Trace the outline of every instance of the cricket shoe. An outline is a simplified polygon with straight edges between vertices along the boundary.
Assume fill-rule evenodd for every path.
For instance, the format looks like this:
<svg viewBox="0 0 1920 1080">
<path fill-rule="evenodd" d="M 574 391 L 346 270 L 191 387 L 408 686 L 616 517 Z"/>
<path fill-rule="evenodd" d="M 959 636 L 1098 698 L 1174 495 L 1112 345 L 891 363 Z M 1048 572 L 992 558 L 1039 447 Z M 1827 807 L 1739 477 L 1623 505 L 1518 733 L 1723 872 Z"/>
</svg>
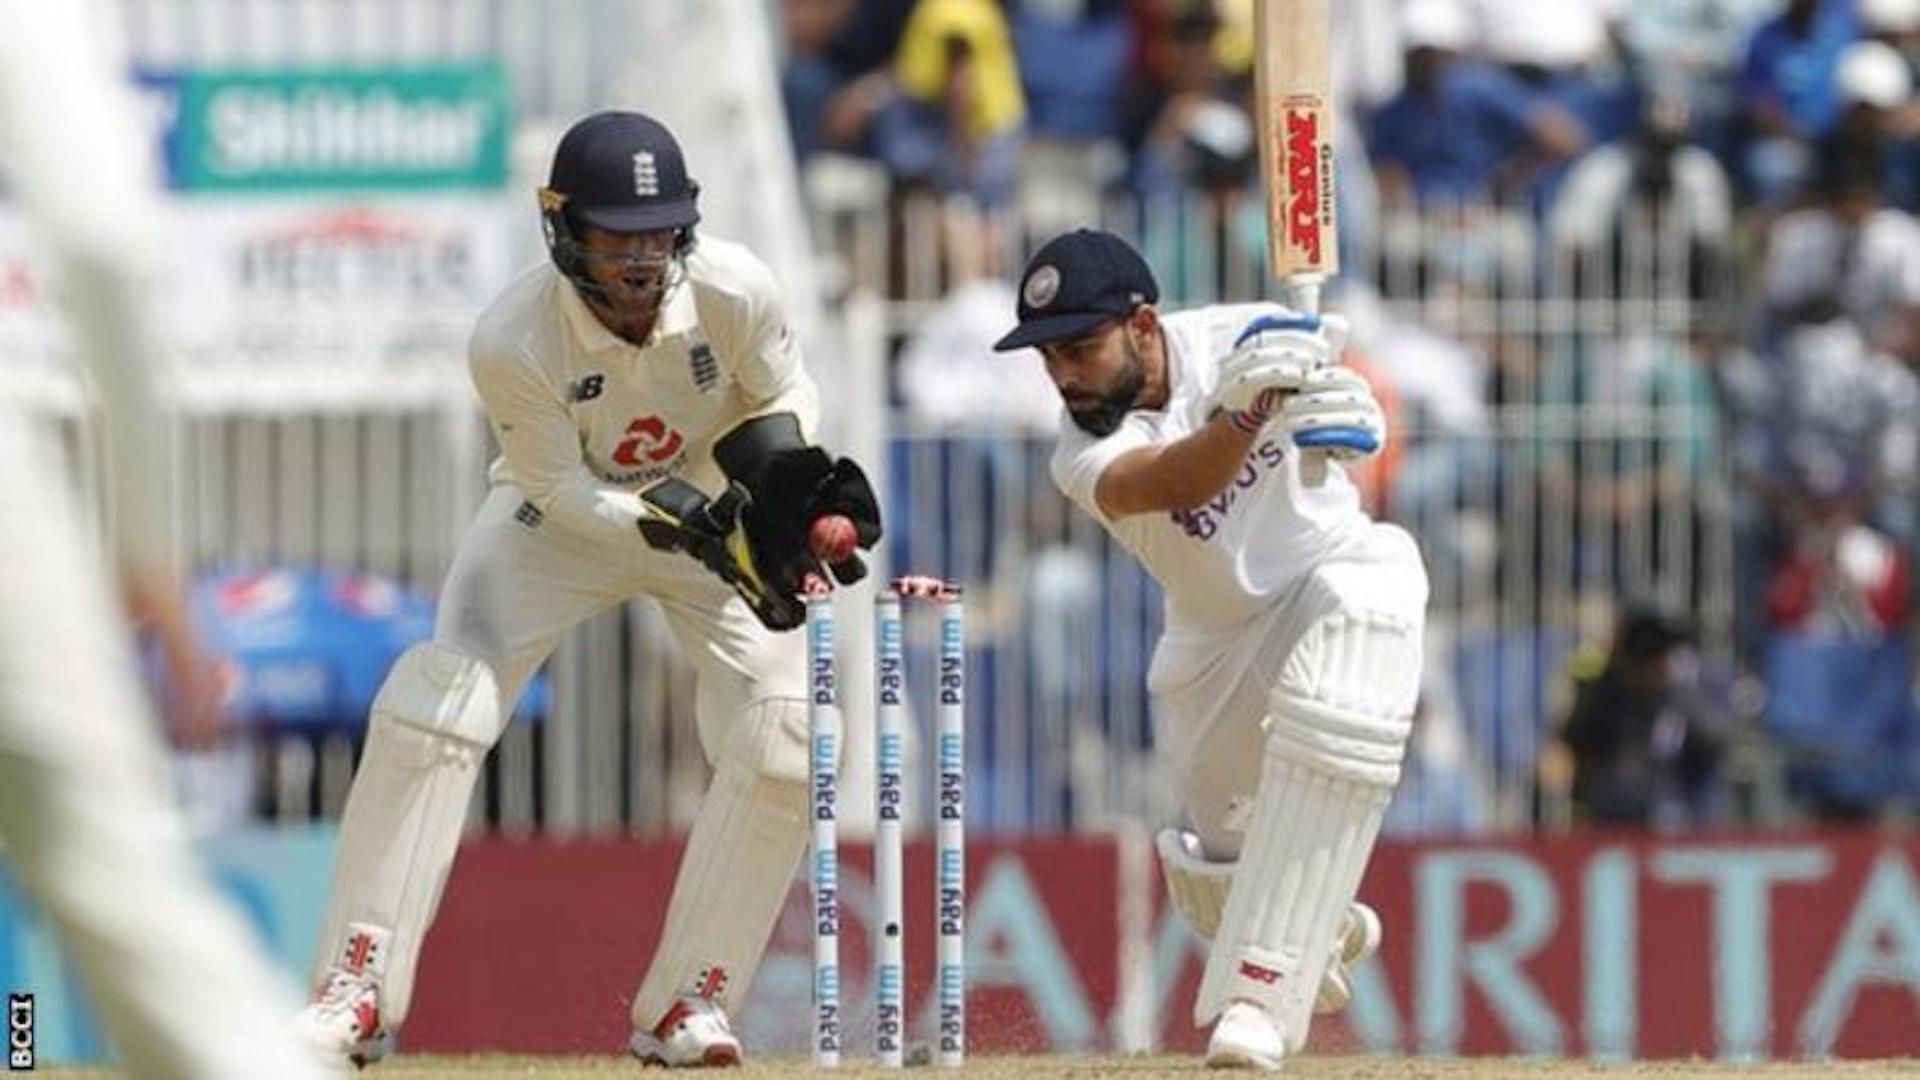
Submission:
<svg viewBox="0 0 1920 1080">
<path fill-rule="evenodd" d="M 1209 1039 L 1205 1059 L 1207 1068 L 1250 1069 L 1271 1072 L 1279 1070 L 1287 1053 L 1283 1035 L 1267 1010 L 1243 999 L 1229 1002 L 1217 1021 Z"/>
<path fill-rule="evenodd" d="M 1351 977 L 1353 969 L 1377 951 L 1383 939 L 1383 926 L 1377 913 L 1367 905 L 1356 902 L 1350 906 L 1344 917 L 1329 964 L 1319 984 L 1314 1011 L 1321 1014 L 1338 1012 L 1346 1008 L 1351 1000 Z"/>
<path fill-rule="evenodd" d="M 328 1064 L 337 1065 L 342 1059 L 361 1067 L 387 1056 L 390 1040 L 382 1022 L 379 999 L 379 981 L 383 973 L 390 931 L 369 925 L 350 923 L 340 959 L 332 967 L 306 1007 L 294 1018 L 295 1031 L 301 1042 Z"/>
<path fill-rule="evenodd" d="M 743 1056 L 740 1042 L 732 1032 L 725 1012 L 711 998 L 695 995 L 680 997 L 651 1031 L 635 1031 L 628 1042 L 631 1053 L 645 1063 L 673 1067 L 723 1067 L 740 1065 Z"/>
</svg>

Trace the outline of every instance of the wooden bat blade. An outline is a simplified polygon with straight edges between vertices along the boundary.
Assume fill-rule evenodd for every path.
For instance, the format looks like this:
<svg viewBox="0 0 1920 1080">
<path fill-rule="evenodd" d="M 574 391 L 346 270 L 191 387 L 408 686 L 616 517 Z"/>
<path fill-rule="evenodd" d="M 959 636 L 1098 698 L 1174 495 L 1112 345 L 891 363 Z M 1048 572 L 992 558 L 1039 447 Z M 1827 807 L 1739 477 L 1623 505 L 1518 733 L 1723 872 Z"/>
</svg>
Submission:
<svg viewBox="0 0 1920 1080">
<path fill-rule="evenodd" d="M 1338 226 L 1334 194 L 1335 114 L 1332 89 L 1331 0 L 1256 0 L 1256 119 L 1267 208 L 1269 267 L 1276 278 L 1323 280 L 1339 271 Z"/>
</svg>

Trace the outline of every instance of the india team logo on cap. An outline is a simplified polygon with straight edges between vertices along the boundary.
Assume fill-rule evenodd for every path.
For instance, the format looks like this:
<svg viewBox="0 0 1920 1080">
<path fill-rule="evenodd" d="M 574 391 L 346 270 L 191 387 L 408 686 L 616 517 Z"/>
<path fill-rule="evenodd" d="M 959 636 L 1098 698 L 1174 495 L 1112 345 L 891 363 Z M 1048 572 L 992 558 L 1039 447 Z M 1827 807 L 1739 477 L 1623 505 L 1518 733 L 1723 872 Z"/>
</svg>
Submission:
<svg viewBox="0 0 1920 1080">
<path fill-rule="evenodd" d="M 1054 301 L 1058 294 L 1061 282 L 1061 275 L 1053 265 L 1044 265 L 1035 269 L 1028 277 L 1023 287 L 1023 300 L 1029 308 L 1044 308 Z"/>
</svg>

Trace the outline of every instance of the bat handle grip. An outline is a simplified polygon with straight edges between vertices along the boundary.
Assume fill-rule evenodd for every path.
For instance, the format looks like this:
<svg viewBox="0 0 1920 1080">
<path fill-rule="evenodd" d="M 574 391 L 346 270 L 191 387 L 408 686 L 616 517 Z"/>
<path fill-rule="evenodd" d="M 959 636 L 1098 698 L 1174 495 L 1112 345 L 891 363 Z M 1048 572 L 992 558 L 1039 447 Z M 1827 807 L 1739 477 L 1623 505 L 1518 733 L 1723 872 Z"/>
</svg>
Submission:
<svg viewBox="0 0 1920 1080">
<path fill-rule="evenodd" d="M 1316 316 L 1320 311 L 1321 291 L 1325 276 L 1318 274 L 1301 274 L 1287 278 L 1286 287 L 1290 306 L 1299 313 Z M 1302 449 L 1300 472 L 1303 483 L 1310 488 L 1318 488 L 1326 482 L 1329 469 L 1329 456 L 1324 450 Z"/>
</svg>

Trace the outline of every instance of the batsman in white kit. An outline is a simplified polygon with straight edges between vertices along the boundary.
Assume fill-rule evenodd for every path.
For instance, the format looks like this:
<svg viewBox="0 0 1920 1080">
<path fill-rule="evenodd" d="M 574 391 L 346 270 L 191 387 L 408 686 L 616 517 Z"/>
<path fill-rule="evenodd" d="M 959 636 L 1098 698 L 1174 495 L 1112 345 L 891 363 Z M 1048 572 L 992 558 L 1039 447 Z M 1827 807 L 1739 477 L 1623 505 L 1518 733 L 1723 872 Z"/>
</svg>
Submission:
<svg viewBox="0 0 1920 1080">
<path fill-rule="evenodd" d="M 805 654 L 803 582 L 814 576 L 851 583 L 866 572 L 858 554 L 837 551 L 823 567 L 809 548 L 809 530 L 821 517 L 848 517 L 863 549 L 880 539 L 879 508 L 861 468 L 810 443 L 819 407 L 770 271 L 743 246 L 696 233 L 698 189 L 670 132 L 644 114 L 606 111 L 577 122 L 560 141 L 540 202 L 550 258 L 514 281 L 479 318 L 470 346 L 470 372 L 501 448 L 489 494 L 461 543 L 443 588 L 434 638 L 398 659 L 372 706 L 365 752 L 344 812 L 334 890 L 302 1032 L 325 1051 L 363 1062 L 381 1055 L 407 1015 L 419 952 L 453 862 L 478 769 L 531 675 L 573 625 L 639 595 L 653 596 L 697 675 L 697 729 L 715 776 L 690 834 L 656 953 L 631 1005 L 631 1052 L 646 1061 L 676 1066 L 735 1065 L 742 1055 L 727 1014 L 745 998 L 808 836 Z"/>
<path fill-rule="evenodd" d="M 205 880 L 168 785 L 166 759 L 125 627 L 130 613 L 154 629 L 178 700 L 211 700 L 184 688 L 203 685 L 172 550 L 171 444 L 163 381 L 171 357 L 150 303 L 163 252 L 150 134 L 137 123 L 115 25 L 99 4 L 11 5 L 0 39 L 0 173 L 57 262 L 59 293 L 100 406 L 98 420 L 110 461 L 112 552 L 102 551 L 57 453 L 35 440 L 33 410 L 0 403 L 0 463 L 9 489 L 0 503 L 0 847 L 11 870 L 57 928 L 128 1073 L 142 1080 L 320 1080 L 335 1073 L 308 1056 L 285 1024 L 293 989 L 273 972 L 247 927 Z M 0 1058 L 23 1073 L 37 1066 L 24 1048 L 8 1039 Z"/>
<path fill-rule="evenodd" d="M 1417 546 L 1404 530 L 1368 519 L 1340 468 L 1303 469 L 1305 445 L 1340 462 L 1378 453 L 1385 435 L 1382 413 L 1363 379 L 1338 363 L 1340 324 L 1271 305 L 1216 306 L 1163 315 L 1152 272 L 1131 245 L 1109 233 L 1080 230 L 1057 237 L 1033 255 L 1023 274 L 1017 325 L 996 348 L 1038 347 L 1067 407 L 1051 469 L 1057 484 L 1133 554 L 1163 587 L 1167 624 L 1149 672 L 1159 747 L 1170 759 L 1185 822 L 1160 834 L 1158 845 L 1172 901 L 1212 946 L 1193 1012 L 1196 1025 L 1212 1025 L 1207 1064 L 1274 1070 L 1305 1045 L 1313 1014 L 1346 1005 L 1350 967 L 1378 948 L 1379 918 L 1354 900 L 1403 759 L 1419 684 L 1427 580 Z"/>
</svg>

